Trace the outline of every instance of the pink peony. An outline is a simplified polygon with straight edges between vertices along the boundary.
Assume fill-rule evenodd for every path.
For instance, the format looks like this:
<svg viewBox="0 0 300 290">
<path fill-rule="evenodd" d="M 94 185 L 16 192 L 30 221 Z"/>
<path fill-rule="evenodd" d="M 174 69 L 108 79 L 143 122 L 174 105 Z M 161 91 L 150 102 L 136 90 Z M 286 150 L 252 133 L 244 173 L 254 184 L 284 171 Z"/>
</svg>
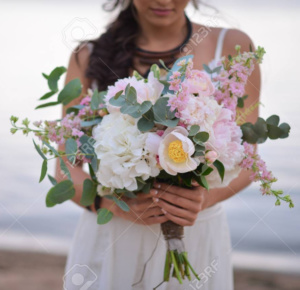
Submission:
<svg viewBox="0 0 300 290">
<path fill-rule="evenodd" d="M 187 78 L 182 82 L 182 86 L 187 88 L 188 93 L 193 94 L 197 94 L 200 96 L 211 96 L 214 94 L 215 88 L 210 78 L 205 72 L 198 70 L 191 70 L 189 77 Z"/>
<path fill-rule="evenodd" d="M 164 88 L 164 85 L 159 82 L 154 76 L 153 72 L 150 72 L 148 76 L 148 82 L 146 83 L 142 80 L 137 80 L 135 76 L 118 80 L 113 86 L 109 86 L 105 99 L 108 111 L 110 113 L 119 111 L 119 107 L 112 106 L 109 102 L 110 99 L 116 95 L 119 91 L 125 91 L 126 86 L 129 84 L 134 87 L 137 93 L 137 102 L 141 104 L 145 101 L 150 101 L 153 105 L 161 95 Z"/>
</svg>

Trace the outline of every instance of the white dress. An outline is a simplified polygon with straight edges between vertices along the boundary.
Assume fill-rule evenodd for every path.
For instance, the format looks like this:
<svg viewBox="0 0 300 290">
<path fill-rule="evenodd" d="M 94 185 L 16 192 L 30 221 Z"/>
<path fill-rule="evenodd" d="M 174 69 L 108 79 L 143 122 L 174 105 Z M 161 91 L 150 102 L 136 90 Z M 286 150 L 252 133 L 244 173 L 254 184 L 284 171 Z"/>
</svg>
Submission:
<svg viewBox="0 0 300 290">
<path fill-rule="evenodd" d="M 163 280 L 163 274 L 166 251 L 166 245 L 159 224 L 148 226 L 136 224 L 118 217 L 114 216 L 108 224 L 98 225 L 96 221 L 96 214 L 85 210 L 82 214 L 69 252 L 65 269 L 64 284 L 64 289 L 71 290 L 83 289 L 87 290 L 151 290 Z M 193 277 L 191 281 L 185 279 L 181 285 L 175 278 L 170 278 L 169 282 L 163 283 L 157 290 L 192 290 L 196 289 L 209 290 L 233 290 L 233 271 L 231 261 L 231 244 L 227 218 L 221 203 L 217 204 L 200 212 L 194 225 L 184 228 L 184 241 L 190 262 L 200 277 L 200 281 Z M 223 40 L 226 30 L 222 29 L 217 43 L 215 59 L 210 63 L 213 67 L 215 61 L 221 57 Z"/>
</svg>

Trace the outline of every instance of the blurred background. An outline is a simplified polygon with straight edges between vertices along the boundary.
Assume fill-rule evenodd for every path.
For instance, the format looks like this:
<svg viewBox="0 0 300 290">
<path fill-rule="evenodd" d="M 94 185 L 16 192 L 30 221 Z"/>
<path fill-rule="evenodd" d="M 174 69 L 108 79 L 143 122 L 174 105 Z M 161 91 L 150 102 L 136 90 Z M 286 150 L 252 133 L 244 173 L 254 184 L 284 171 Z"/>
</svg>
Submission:
<svg viewBox="0 0 300 290">
<path fill-rule="evenodd" d="M 42 289 L 61 289 L 65 256 L 70 247 L 73 235 L 82 210 L 71 202 L 56 206 L 50 209 L 45 207 L 45 197 L 50 185 L 48 181 L 38 184 L 42 160 L 34 150 L 31 136 L 25 138 L 20 132 L 11 136 L 9 119 L 12 114 L 21 118 L 29 117 L 30 121 L 60 118 L 61 107 L 37 110 L 33 110 L 38 104 L 37 100 L 47 91 L 46 82 L 41 75 L 42 71 L 47 74 L 56 66 L 67 66 L 72 49 L 77 45 L 76 40 L 94 38 L 103 32 L 105 24 L 112 19 L 113 14 L 102 11 L 102 4 L 106 1 L 96 0 L 32 1 L 0 0 L 0 57 L 1 61 L 0 80 L 0 90 L 3 103 L 0 107 L 0 131 L 2 138 L 0 145 L 0 173 L 1 179 L 0 212 L 0 289 L 22 289 Z M 300 57 L 297 50 L 300 44 L 300 35 L 298 31 L 300 24 L 300 2 L 296 0 L 282 1 L 277 0 L 253 1 L 229 0 L 213 0 L 207 1 L 219 11 L 201 6 L 201 13 L 195 11 L 190 7 L 187 12 L 192 21 L 208 25 L 231 27 L 240 29 L 248 34 L 256 46 L 263 46 L 267 52 L 262 65 L 262 85 L 260 115 L 265 118 L 272 114 L 279 114 L 282 122 L 288 122 L 292 128 L 290 138 L 274 142 L 268 141 L 259 147 L 259 151 L 268 166 L 279 180 L 275 186 L 291 196 L 295 204 L 295 209 L 289 209 L 285 203 L 278 207 L 274 207 L 275 197 L 261 196 L 258 186 L 254 184 L 225 202 L 231 233 L 236 289 L 300 289 L 300 196 L 299 159 L 300 132 L 298 128 L 300 103 L 298 94 Z M 48 172 L 54 173 L 54 161 Z"/>
</svg>

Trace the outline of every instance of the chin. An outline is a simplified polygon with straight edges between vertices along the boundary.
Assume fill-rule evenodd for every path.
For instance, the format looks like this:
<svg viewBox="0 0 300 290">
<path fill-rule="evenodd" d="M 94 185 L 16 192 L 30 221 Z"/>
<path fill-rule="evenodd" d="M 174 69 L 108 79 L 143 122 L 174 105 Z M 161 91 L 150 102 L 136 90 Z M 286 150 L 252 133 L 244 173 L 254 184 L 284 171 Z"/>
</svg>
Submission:
<svg viewBox="0 0 300 290">
<path fill-rule="evenodd" d="M 159 16 L 155 16 L 151 15 L 144 19 L 148 21 L 147 22 L 153 26 L 164 27 L 164 26 L 168 26 L 172 24 L 176 21 L 176 17 L 172 16 L 162 16 L 164 17 Z"/>
</svg>

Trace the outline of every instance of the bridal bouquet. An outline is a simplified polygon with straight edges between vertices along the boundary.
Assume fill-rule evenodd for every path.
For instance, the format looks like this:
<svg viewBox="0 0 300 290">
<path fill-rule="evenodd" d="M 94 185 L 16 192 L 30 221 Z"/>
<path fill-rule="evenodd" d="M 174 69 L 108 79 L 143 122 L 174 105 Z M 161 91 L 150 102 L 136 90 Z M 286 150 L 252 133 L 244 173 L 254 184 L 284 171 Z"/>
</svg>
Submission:
<svg viewBox="0 0 300 290">
<path fill-rule="evenodd" d="M 240 53 L 240 47 L 236 45 L 236 55 L 222 58 L 214 69 L 204 65 L 203 72 L 193 68 L 192 55 L 181 57 L 170 70 L 161 62 L 168 74 L 163 78 L 157 65 L 153 64 L 146 80 L 135 71 L 133 76 L 119 80 L 103 92 L 88 90 L 88 94 L 80 100 L 80 104 L 67 109 L 67 114 L 62 120 L 33 122 L 34 128 L 30 128 L 28 118 L 24 119 L 21 126 L 17 125 L 18 118 L 11 115 L 12 133 L 20 130 L 27 135 L 32 131 L 40 140 L 40 146 L 33 140 L 35 148 L 43 160 L 40 178 L 40 183 L 47 174 L 47 165 L 50 159 L 59 158 L 61 170 L 68 178 L 59 182 L 48 173 L 52 186 L 46 197 L 46 206 L 51 207 L 74 197 L 75 191 L 70 172 L 62 157 L 66 156 L 71 166 L 75 166 L 79 160 L 88 163 L 91 178 L 84 181 L 81 204 L 85 206 L 91 205 L 97 194 L 112 200 L 124 211 L 131 210 L 122 197 L 135 198 L 137 194 L 148 193 L 156 180 L 186 187 L 191 187 L 194 180 L 207 189 L 217 187 L 224 187 L 237 177 L 243 168 L 252 171 L 250 179 L 260 182 L 262 194 L 275 196 L 277 206 L 284 200 L 294 207 L 289 195 L 283 196 L 283 191 L 271 189 L 276 179 L 256 152 L 255 144 L 263 143 L 268 139 L 287 138 L 291 127 L 286 123 L 280 123 L 278 115 L 273 115 L 265 120 L 259 117 L 255 123 L 242 123 L 237 116 L 237 109 L 244 106 L 246 82 L 253 70 L 255 62 L 260 63 L 265 52 L 260 46 L 254 51 Z M 167 249 L 164 273 L 164 281 L 168 281 L 171 274 L 181 283 L 185 277 L 191 279 L 190 271 L 199 279 L 198 275 L 190 264 L 182 240 L 184 227 L 168 221 L 160 225 L 167 243 Z M 57 83 L 61 75 L 67 70 L 63 67 L 57 67 L 48 75 L 42 74 L 47 80 L 50 91 L 39 99 L 45 100 L 58 93 L 57 101 L 39 105 L 36 109 L 59 104 L 66 105 L 81 95 L 81 84 L 79 79 L 72 80 L 59 92 Z M 98 212 L 97 223 L 102 224 L 109 222 L 113 215 L 109 209 L 101 208 Z M 65 152 L 57 151 L 50 143 L 65 144 Z"/>
</svg>

